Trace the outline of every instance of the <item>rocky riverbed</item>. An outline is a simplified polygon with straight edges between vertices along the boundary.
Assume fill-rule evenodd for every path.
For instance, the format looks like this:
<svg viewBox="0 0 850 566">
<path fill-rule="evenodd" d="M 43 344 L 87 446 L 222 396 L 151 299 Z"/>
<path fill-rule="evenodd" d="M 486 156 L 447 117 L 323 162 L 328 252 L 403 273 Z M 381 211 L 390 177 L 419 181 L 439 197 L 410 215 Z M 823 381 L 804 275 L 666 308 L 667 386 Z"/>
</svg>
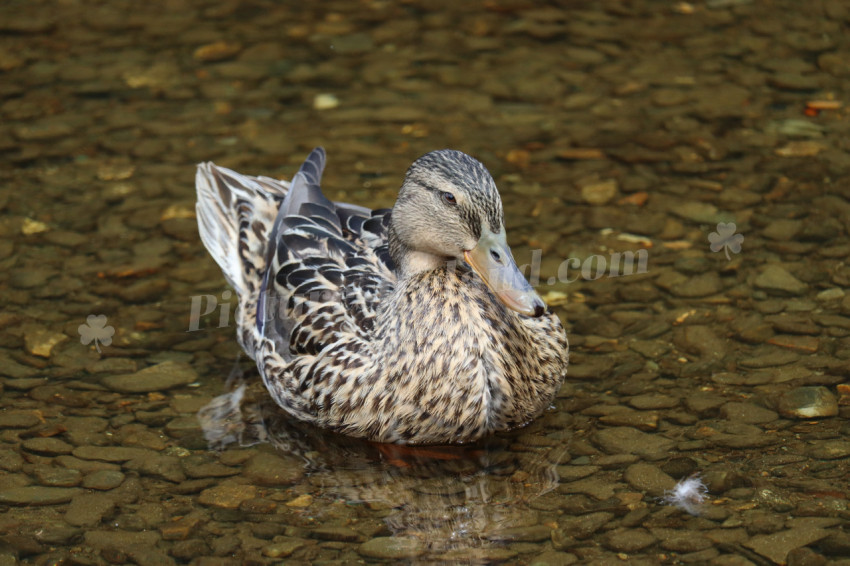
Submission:
<svg viewBox="0 0 850 566">
<path fill-rule="evenodd" d="M 12 1 L 0 5 L 0 437 L 0 565 L 194 564 L 198 566 L 288 564 L 632 564 L 793 565 L 850 564 L 850 265 L 850 118 L 850 7 L 841 0 L 755 0 L 554 2 L 346 2 L 286 3 L 191 0 L 163 3 Z M 329 197 L 375 207 L 391 206 L 407 165 L 424 152 L 447 146 L 469 152 L 488 165 L 502 192 L 513 253 L 568 328 L 572 349 L 570 373 L 552 409 L 530 426 L 471 446 L 408 450 L 347 440 L 290 422 L 268 403 L 251 363 L 240 357 L 233 330 L 235 299 L 199 241 L 194 214 L 194 165 L 208 159 L 246 173 L 289 178 L 313 146 L 329 151 L 324 186 Z M 705 482 L 707 500 L 686 509 L 670 504 L 670 490 L 688 477 Z"/>
</svg>

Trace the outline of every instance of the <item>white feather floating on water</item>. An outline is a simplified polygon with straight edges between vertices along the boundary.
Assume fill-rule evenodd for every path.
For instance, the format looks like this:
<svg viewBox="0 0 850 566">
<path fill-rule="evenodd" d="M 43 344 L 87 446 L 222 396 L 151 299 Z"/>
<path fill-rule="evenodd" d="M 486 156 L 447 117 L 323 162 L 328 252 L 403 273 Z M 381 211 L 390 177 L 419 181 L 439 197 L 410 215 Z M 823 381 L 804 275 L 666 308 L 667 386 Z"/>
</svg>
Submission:
<svg viewBox="0 0 850 566">
<path fill-rule="evenodd" d="M 677 507 L 692 515 L 699 515 L 701 511 L 701 507 L 707 497 L 708 489 L 699 476 L 695 474 L 679 481 L 672 490 L 667 490 L 661 500 L 663 503 Z"/>
</svg>

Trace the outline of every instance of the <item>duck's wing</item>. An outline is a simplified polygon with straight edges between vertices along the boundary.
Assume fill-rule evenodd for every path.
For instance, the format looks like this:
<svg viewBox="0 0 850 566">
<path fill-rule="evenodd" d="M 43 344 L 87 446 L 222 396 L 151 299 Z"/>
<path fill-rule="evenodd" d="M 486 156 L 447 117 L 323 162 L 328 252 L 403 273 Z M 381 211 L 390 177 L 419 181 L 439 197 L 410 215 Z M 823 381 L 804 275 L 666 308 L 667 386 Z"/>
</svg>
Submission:
<svg viewBox="0 0 850 566">
<path fill-rule="evenodd" d="M 331 202 L 321 192 L 320 181 L 325 159 L 324 149 L 316 148 L 292 180 L 290 190 L 281 205 L 270 236 L 266 262 L 269 266 L 261 286 L 257 312 L 258 333 L 275 344 L 277 353 L 287 360 L 295 355 L 319 353 L 326 346 L 342 338 L 368 335 L 382 298 L 395 285 L 395 277 L 387 249 L 388 210 L 372 211 L 358 206 Z"/>
</svg>

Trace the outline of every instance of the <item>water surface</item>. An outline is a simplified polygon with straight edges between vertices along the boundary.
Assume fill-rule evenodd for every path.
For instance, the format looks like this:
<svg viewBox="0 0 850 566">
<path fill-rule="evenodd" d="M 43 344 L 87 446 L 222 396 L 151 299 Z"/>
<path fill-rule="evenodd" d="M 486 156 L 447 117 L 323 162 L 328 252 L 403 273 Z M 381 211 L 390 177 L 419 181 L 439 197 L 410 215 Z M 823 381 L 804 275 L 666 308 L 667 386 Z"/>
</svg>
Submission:
<svg viewBox="0 0 850 566">
<path fill-rule="evenodd" d="M 713 0 L 706 2 L 354 2 L 284 3 L 187 1 L 159 5 L 118 2 L 6 2 L 0 9 L 0 286 L 4 305 L 0 317 L 0 564 L 338 564 L 407 561 L 412 563 L 603 564 L 842 564 L 850 553 L 848 529 L 850 270 L 850 165 L 846 95 L 850 88 L 850 11 L 844 2 Z M 378 208 L 392 205 L 406 167 L 426 151 L 449 146 L 475 155 L 491 170 L 502 192 L 513 251 L 568 328 L 572 351 L 570 374 L 552 409 L 527 428 L 473 445 L 412 451 L 345 439 L 290 422 L 267 401 L 251 363 L 238 353 L 233 316 L 235 299 L 199 241 L 194 214 L 194 165 L 209 160 L 245 173 L 289 178 L 317 144 L 329 151 L 323 187 L 329 197 Z M 677 481 L 696 475 L 709 487 L 709 499 L 694 516 L 663 501 Z"/>
</svg>

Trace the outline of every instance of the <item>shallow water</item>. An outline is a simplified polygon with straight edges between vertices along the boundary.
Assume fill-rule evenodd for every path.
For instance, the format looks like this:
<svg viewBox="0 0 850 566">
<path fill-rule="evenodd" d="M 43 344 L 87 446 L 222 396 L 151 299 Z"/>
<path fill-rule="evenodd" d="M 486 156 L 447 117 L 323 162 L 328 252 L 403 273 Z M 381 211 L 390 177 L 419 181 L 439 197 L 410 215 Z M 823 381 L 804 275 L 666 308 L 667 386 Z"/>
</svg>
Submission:
<svg viewBox="0 0 850 566">
<path fill-rule="evenodd" d="M 571 2 L 420 2 L 224 3 L 186 0 L 162 6 L 115 2 L 6 2 L 0 8 L 0 290 L 0 564 L 338 564 L 379 562 L 549 564 L 801 564 L 849 563 L 850 271 L 850 164 L 846 94 L 850 89 L 850 9 L 843 1 Z M 345 439 L 290 422 L 270 405 L 234 338 L 233 297 L 199 240 L 194 215 L 194 164 L 208 159 L 246 173 L 289 178 L 316 144 L 329 151 L 324 186 L 329 197 L 375 207 L 391 206 L 407 165 L 428 150 L 447 146 L 470 152 L 488 165 L 502 192 L 513 252 L 567 326 L 572 349 L 570 372 L 552 410 L 526 428 L 473 445 L 412 451 Z M 696 474 L 710 490 L 695 516 L 666 503 L 665 492 Z"/>
</svg>

